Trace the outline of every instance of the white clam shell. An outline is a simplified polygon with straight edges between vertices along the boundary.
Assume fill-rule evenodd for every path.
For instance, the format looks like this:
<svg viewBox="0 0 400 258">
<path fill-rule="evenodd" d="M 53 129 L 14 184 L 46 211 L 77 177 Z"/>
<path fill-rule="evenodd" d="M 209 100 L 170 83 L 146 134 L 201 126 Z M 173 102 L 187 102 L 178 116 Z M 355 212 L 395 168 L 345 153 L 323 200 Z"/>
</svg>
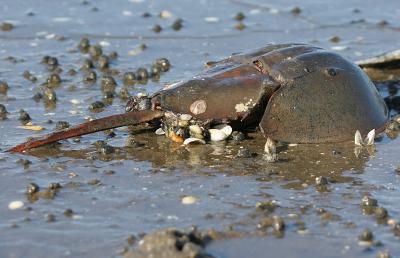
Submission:
<svg viewBox="0 0 400 258">
<path fill-rule="evenodd" d="M 209 129 L 210 139 L 212 141 L 221 141 L 226 140 L 224 139 L 228 138 L 228 136 L 225 132 L 219 129 Z"/>
<path fill-rule="evenodd" d="M 164 135 L 165 133 L 163 129 L 162 128 L 158 128 L 155 132 L 156 135 Z"/>
<path fill-rule="evenodd" d="M 232 127 L 226 124 L 222 124 L 215 126 L 214 129 L 218 129 L 225 133 L 228 137 L 229 136 L 231 135 L 233 130 L 232 131 Z"/>
<path fill-rule="evenodd" d="M 199 144 L 203 144 L 207 143 L 202 139 L 194 138 L 187 138 L 183 143 L 183 145 Z"/>
<path fill-rule="evenodd" d="M 22 208 L 24 205 L 24 203 L 22 201 L 18 200 L 14 201 L 13 201 L 9 203 L 8 207 L 10 210 L 14 210 Z"/>
<path fill-rule="evenodd" d="M 186 205 L 190 205 L 195 203 L 197 202 L 197 198 L 194 196 L 186 196 L 182 198 L 182 204 Z"/>
<path fill-rule="evenodd" d="M 203 131 L 199 125 L 191 125 L 190 127 L 189 125 L 189 130 L 191 134 L 200 135 L 201 135 Z"/>
</svg>

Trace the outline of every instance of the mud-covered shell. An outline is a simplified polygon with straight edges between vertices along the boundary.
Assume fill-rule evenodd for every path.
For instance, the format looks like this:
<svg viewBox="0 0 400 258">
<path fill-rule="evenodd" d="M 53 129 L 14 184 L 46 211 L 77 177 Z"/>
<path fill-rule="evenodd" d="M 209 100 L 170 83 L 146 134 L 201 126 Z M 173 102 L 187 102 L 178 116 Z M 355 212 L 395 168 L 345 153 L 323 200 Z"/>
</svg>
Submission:
<svg viewBox="0 0 400 258">
<path fill-rule="evenodd" d="M 273 139 L 287 142 L 308 143 L 336 142 L 352 140 L 357 129 L 365 136 L 372 128 L 382 131 L 388 118 L 388 111 L 386 106 L 373 83 L 359 67 L 338 54 L 320 49 L 313 50 L 276 64 L 273 69 L 280 72 L 280 76 L 283 83 L 279 89 L 273 93 L 269 101 L 262 119 L 260 123 L 260 127 L 265 135 Z"/>
</svg>

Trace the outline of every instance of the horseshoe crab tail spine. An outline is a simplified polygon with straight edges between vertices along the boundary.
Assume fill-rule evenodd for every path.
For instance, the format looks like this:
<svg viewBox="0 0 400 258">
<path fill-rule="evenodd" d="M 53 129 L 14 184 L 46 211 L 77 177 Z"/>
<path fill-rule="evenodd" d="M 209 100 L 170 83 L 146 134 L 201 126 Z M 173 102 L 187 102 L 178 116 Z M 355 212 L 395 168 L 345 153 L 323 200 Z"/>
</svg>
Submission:
<svg viewBox="0 0 400 258">
<path fill-rule="evenodd" d="M 14 152 L 12 153 L 20 152 L 47 144 L 55 142 L 61 140 L 79 136 L 96 132 L 129 125 L 136 125 L 141 123 L 148 122 L 158 119 L 162 118 L 164 116 L 164 112 L 161 111 L 145 110 L 143 111 L 135 111 L 122 114 L 118 114 L 94 120 L 74 126 L 74 127 L 48 134 L 38 139 L 34 139 L 18 145 L 11 148 L 6 151 L 9 152 Z"/>
</svg>

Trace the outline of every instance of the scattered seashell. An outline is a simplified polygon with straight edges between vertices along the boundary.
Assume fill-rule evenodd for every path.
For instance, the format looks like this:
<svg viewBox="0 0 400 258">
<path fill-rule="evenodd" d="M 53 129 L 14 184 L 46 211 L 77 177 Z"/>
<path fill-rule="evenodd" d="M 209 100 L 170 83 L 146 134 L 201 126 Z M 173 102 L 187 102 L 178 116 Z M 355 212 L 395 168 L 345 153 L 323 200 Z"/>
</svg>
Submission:
<svg viewBox="0 0 400 258">
<path fill-rule="evenodd" d="M 155 132 L 156 135 L 165 135 L 165 131 L 161 128 L 158 128 Z"/>
<path fill-rule="evenodd" d="M 75 104 L 79 104 L 82 102 L 77 99 L 72 99 L 71 98 L 70 103 Z"/>
<path fill-rule="evenodd" d="M 190 137 L 194 138 L 203 139 L 204 139 L 204 135 L 203 130 L 205 130 L 198 125 L 196 124 L 194 125 L 189 126 L 189 131 Z"/>
<path fill-rule="evenodd" d="M 17 201 L 13 201 L 9 203 L 8 207 L 10 210 L 14 210 L 22 208 L 24 205 L 24 203 L 22 201 L 18 200 Z"/>
<path fill-rule="evenodd" d="M 137 46 L 133 49 L 129 51 L 128 50 L 128 55 L 133 56 L 135 56 L 141 53 L 147 48 L 146 45 L 142 44 L 141 44 Z"/>
<path fill-rule="evenodd" d="M 76 215 L 76 214 L 72 216 L 72 219 L 77 220 L 79 220 L 83 218 L 83 216 L 81 215 Z"/>
<path fill-rule="evenodd" d="M 388 219 L 387 222 L 388 225 L 394 227 L 396 225 L 397 221 L 394 219 Z"/>
<path fill-rule="evenodd" d="M 17 127 L 19 128 L 23 128 L 21 129 L 36 131 L 40 131 L 44 130 L 44 127 L 38 125 L 34 125 L 30 122 L 25 125 L 19 126 Z"/>
<path fill-rule="evenodd" d="M 200 144 L 206 144 L 206 143 L 203 139 L 195 138 L 188 138 L 184 140 L 183 144 L 185 145 Z"/>
<path fill-rule="evenodd" d="M 137 92 L 137 97 L 139 98 L 143 98 L 148 96 L 148 94 L 143 92 L 139 92 L 138 94 Z"/>
<path fill-rule="evenodd" d="M 188 114 L 183 114 L 179 116 L 178 120 L 178 124 L 181 128 L 185 128 L 189 126 L 189 122 L 192 118 L 192 116 Z"/>
<path fill-rule="evenodd" d="M 189 114 L 181 114 L 179 117 L 180 120 L 184 121 L 188 121 L 192 119 L 192 116 Z"/>
<path fill-rule="evenodd" d="M 163 19 L 169 19 L 173 17 L 173 15 L 170 11 L 166 10 L 164 10 L 160 12 L 159 17 Z"/>
<path fill-rule="evenodd" d="M 192 125 L 190 126 L 189 127 L 189 131 L 192 136 L 192 134 L 195 135 L 201 135 L 203 131 L 199 125 Z"/>
<path fill-rule="evenodd" d="M 346 46 L 333 46 L 332 45 L 331 50 L 338 51 L 343 51 L 348 49 L 350 47 Z"/>
<path fill-rule="evenodd" d="M 182 198 L 182 204 L 186 205 L 190 205 L 195 203 L 197 202 L 197 198 L 193 196 L 186 196 Z"/>
<path fill-rule="evenodd" d="M 132 16 L 133 14 L 131 11 L 127 10 L 123 10 L 122 13 L 123 16 Z"/>
<path fill-rule="evenodd" d="M 250 10 L 249 14 L 252 15 L 257 15 L 262 12 L 261 11 L 260 9 L 253 9 L 251 10 Z"/>
<path fill-rule="evenodd" d="M 58 22 L 62 23 L 63 22 L 67 22 L 71 21 L 71 18 L 69 17 L 56 17 L 52 19 L 54 22 Z"/>
<path fill-rule="evenodd" d="M 217 17 L 205 17 L 205 21 L 209 23 L 214 23 L 219 22 L 219 18 Z"/>
<path fill-rule="evenodd" d="M 173 132 L 170 132 L 169 134 L 169 138 L 173 141 L 178 143 L 182 143 L 184 141 L 182 137 L 178 135 Z"/>
<path fill-rule="evenodd" d="M 106 41 L 101 41 L 100 40 L 99 45 L 103 47 L 107 47 L 111 45 L 110 42 Z"/>
<path fill-rule="evenodd" d="M 220 124 L 222 125 L 218 125 L 214 127 L 214 129 L 218 129 L 225 133 L 228 137 L 229 136 L 232 134 L 232 127 L 226 124 Z"/>
<path fill-rule="evenodd" d="M 226 139 L 227 137 L 228 139 L 228 135 L 225 134 L 225 132 L 219 129 L 210 129 L 208 130 L 210 134 L 210 140 L 213 141 L 222 141 Z"/>
</svg>

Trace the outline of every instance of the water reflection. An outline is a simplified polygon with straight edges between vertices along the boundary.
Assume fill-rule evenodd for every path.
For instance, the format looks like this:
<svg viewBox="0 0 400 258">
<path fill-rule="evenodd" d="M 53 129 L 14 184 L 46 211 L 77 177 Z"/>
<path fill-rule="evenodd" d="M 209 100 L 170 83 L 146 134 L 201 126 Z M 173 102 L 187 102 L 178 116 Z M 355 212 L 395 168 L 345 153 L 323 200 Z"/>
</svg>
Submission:
<svg viewBox="0 0 400 258">
<path fill-rule="evenodd" d="M 94 146 L 79 150 L 71 150 L 67 148 L 76 148 L 82 146 L 74 146 L 74 143 L 57 145 L 53 148 L 45 147 L 30 151 L 29 154 L 40 157 L 68 157 L 78 159 L 100 159 L 105 161 L 120 160 L 133 160 L 139 162 L 149 162 L 154 169 L 168 168 L 187 174 L 194 174 L 198 175 L 211 173 L 223 173 L 235 176 L 256 176 L 258 181 L 276 181 L 280 183 L 286 188 L 302 188 L 315 184 L 315 177 L 326 177 L 332 183 L 342 183 L 352 181 L 352 177 L 348 175 L 348 171 L 360 173 L 364 170 L 366 163 L 374 152 L 372 148 L 357 149 L 357 156 L 354 152 L 355 150 L 353 142 L 346 143 L 311 145 L 283 145 L 278 147 L 278 155 L 279 161 L 274 163 L 268 163 L 262 157 L 265 139 L 261 134 L 253 133 L 250 139 L 240 142 L 231 141 L 204 145 L 184 146 L 170 141 L 161 135 L 156 137 L 151 133 L 147 132 L 131 136 L 130 141 L 137 143 L 131 147 L 118 147 L 114 153 L 108 155 L 100 154 Z M 245 148 L 256 155 L 246 158 L 237 156 L 238 150 Z M 91 146 L 86 142 L 84 146 Z"/>
</svg>

